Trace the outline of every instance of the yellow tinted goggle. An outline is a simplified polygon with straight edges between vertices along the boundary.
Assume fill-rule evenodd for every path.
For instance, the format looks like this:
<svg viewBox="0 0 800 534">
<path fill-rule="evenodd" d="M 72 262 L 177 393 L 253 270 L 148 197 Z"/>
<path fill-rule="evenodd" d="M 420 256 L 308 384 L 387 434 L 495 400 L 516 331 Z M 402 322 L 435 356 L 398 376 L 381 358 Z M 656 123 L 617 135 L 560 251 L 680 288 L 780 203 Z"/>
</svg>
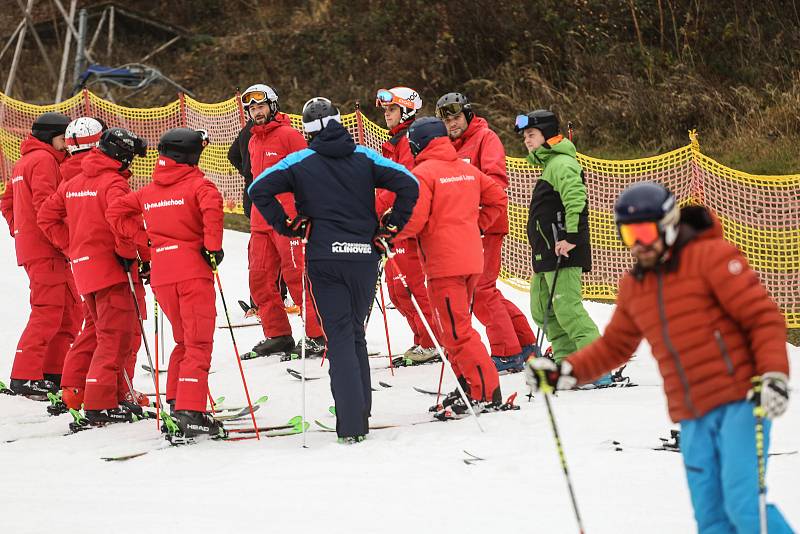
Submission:
<svg viewBox="0 0 800 534">
<path fill-rule="evenodd" d="M 262 103 L 268 100 L 266 92 L 259 90 L 255 90 L 244 93 L 241 98 L 243 105 L 248 106 L 254 103 Z"/>
<path fill-rule="evenodd" d="M 638 222 L 640 223 L 620 224 L 619 229 L 620 236 L 625 246 L 629 248 L 633 247 L 637 242 L 645 246 L 649 246 L 653 244 L 659 239 L 660 235 L 657 222 Z"/>
</svg>

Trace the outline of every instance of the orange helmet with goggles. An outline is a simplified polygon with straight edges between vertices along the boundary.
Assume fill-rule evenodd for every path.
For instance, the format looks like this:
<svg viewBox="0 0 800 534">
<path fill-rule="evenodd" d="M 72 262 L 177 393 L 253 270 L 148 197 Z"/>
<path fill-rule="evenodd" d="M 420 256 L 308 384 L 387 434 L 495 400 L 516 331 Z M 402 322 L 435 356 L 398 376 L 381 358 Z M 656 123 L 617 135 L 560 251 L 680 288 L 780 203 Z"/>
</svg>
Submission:
<svg viewBox="0 0 800 534">
<path fill-rule="evenodd" d="M 653 182 L 642 182 L 631 185 L 620 194 L 615 204 L 615 220 L 619 235 L 624 244 L 629 248 L 633 247 L 636 243 L 646 246 L 653 245 L 660 237 L 668 248 L 672 246 L 677 238 L 680 213 L 676 198 L 670 191 L 660 184 Z"/>
<path fill-rule="evenodd" d="M 415 116 L 417 110 L 421 109 L 423 102 L 418 92 L 408 87 L 396 87 L 389 89 L 379 89 L 376 94 L 376 107 L 386 107 L 392 105 L 398 105 L 401 109 L 401 122 L 405 122 Z"/>
</svg>

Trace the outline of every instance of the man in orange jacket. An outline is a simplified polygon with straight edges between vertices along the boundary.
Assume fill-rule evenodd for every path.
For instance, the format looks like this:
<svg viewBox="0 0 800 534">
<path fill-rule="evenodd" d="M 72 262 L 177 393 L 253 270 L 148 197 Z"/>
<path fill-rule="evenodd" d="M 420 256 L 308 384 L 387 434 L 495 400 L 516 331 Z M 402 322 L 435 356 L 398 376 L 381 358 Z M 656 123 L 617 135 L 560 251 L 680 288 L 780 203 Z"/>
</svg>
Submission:
<svg viewBox="0 0 800 534">
<path fill-rule="evenodd" d="M 766 462 L 769 441 L 770 419 L 784 414 L 788 404 L 788 365 L 785 320 L 739 251 L 723 239 L 721 224 L 709 210 L 695 205 L 679 210 L 674 196 L 658 183 L 645 182 L 632 185 L 618 197 L 615 207 L 616 224 L 623 242 L 638 261 L 620 283 L 616 309 L 602 336 L 558 364 L 546 358 L 532 358 L 526 367 L 526 379 L 532 390 L 538 390 L 542 379 L 556 389 L 571 389 L 579 383 L 588 383 L 626 362 L 644 337 L 649 342 L 664 380 L 670 417 L 681 424 L 680 445 L 699 533 L 759 532 L 759 493 L 755 410 L 750 399 L 767 419 L 763 423 L 763 456 Z M 769 504 L 766 509 L 770 534 L 793 532 L 777 508 Z"/>
<path fill-rule="evenodd" d="M 409 128 L 409 143 L 417 161 L 413 171 L 420 183 L 420 195 L 409 222 L 397 236 L 397 240 L 416 237 L 424 270 L 427 275 L 429 300 L 433 309 L 437 337 L 447 350 L 447 356 L 464 390 L 477 410 L 499 408 L 503 405 L 498 373 L 479 335 L 472 325 L 471 308 L 479 278 L 483 269 L 482 231 L 490 226 L 503 213 L 507 200 L 506 194 L 497 183 L 474 167 L 460 160 L 448 138 L 445 124 L 439 119 L 428 117 L 416 120 Z M 469 409 L 456 389 L 445 398 L 437 417 L 467 414 Z"/>
</svg>

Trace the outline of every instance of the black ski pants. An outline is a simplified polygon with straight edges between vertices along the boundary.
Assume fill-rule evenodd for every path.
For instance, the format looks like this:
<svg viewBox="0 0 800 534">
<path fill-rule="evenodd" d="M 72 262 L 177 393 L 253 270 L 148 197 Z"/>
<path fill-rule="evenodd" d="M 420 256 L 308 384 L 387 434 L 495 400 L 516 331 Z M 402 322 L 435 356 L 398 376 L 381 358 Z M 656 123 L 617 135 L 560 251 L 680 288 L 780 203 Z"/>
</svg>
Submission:
<svg viewBox="0 0 800 534">
<path fill-rule="evenodd" d="M 372 261 L 343 261 L 313 260 L 308 262 L 308 273 L 311 289 L 327 342 L 327 354 L 332 393 L 335 401 L 337 420 L 336 430 L 339 437 L 366 435 L 369 430 L 369 418 L 371 410 L 371 382 L 364 323 L 371 303 L 374 298 L 377 278 L 377 265 Z"/>
</svg>

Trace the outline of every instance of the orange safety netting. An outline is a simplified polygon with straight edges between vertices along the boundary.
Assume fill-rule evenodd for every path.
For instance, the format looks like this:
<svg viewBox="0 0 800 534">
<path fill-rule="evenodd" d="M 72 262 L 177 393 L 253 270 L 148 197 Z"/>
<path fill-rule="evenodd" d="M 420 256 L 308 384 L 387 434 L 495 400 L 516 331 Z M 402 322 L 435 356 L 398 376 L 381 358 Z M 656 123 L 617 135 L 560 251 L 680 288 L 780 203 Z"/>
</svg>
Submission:
<svg viewBox="0 0 800 534">
<path fill-rule="evenodd" d="M 755 176 L 726 167 L 701 153 L 696 137 L 692 132 L 689 145 L 658 156 L 634 160 L 603 160 L 579 154 L 578 158 L 585 171 L 589 196 L 591 241 L 593 249 L 593 271 L 584 275 L 584 296 L 588 298 L 614 298 L 619 277 L 631 266 L 631 257 L 617 237 L 613 219 L 613 203 L 620 191 L 635 181 L 653 180 L 663 183 L 678 196 L 682 204 L 701 202 L 717 213 L 723 223 L 726 238 L 740 248 L 782 310 L 790 327 L 800 326 L 800 175 L 772 176 Z M 169 105 L 156 108 L 126 108 L 102 99 L 90 92 L 85 91 L 57 105 L 37 106 L 14 100 L 0 93 L 0 176 L 3 184 L 9 179 L 13 164 L 19 157 L 19 146 L 36 116 L 47 111 L 61 111 L 72 117 L 93 116 L 102 118 L 107 124 L 131 129 L 149 142 L 148 156 L 134 161 L 132 185 L 136 189 L 148 182 L 155 163 L 157 142 L 164 131 L 181 126 L 206 129 L 212 142 L 201 158 L 200 167 L 223 193 L 226 211 L 242 213 L 243 179 L 227 160 L 227 150 L 244 123 L 244 114 L 237 97 L 216 104 L 205 104 L 183 96 Z M 531 274 L 531 259 L 525 231 L 530 196 L 540 170 L 529 165 L 525 159 L 508 158 L 510 232 L 503 247 L 501 276 L 509 285 L 526 290 Z M 342 117 L 343 124 L 355 137 L 356 142 L 377 150 L 388 137 L 387 131 L 369 120 L 357 111 Z M 299 116 L 292 115 L 292 125 L 301 130 Z"/>
</svg>

